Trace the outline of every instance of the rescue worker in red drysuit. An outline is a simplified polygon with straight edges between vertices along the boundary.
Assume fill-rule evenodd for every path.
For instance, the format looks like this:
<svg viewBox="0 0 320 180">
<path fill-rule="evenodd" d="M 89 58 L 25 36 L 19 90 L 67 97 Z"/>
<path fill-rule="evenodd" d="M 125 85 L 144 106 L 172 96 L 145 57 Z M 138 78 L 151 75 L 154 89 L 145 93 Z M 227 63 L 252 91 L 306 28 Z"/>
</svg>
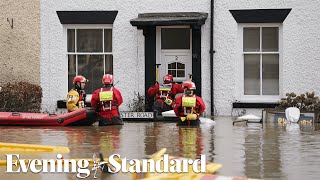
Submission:
<svg viewBox="0 0 320 180">
<path fill-rule="evenodd" d="M 99 124 L 99 126 L 114 125 L 123 125 L 123 121 L 120 115 L 118 107 L 122 104 L 123 101 L 122 96 L 119 90 L 113 86 L 113 75 L 109 74 L 105 74 L 102 79 L 102 83 L 104 84 L 104 87 L 98 89 L 94 91 L 94 92 L 91 99 L 91 106 L 97 109 L 98 116 L 100 117 Z"/>
<path fill-rule="evenodd" d="M 172 110 L 176 94 L 185 92 L 181 85 L 174 83 L 172 83 L 173 79 L 172 75 L 166 74 L 163 78 L 163 83 L 161 84 L 157 83 L 153 86 L 148 89 L 148 96 L 150 97 L 154 97 L 155 101 L 153 105 L 152 109 L 157 111 L 160 116 L 162 112 Z"/>
<path fill-rule="evenodd" d="M 200 123 L 200 119 L 199 121 L 200 116 L 204 111 L 206 108 L 204 103 L 201 97 L 195 95 L 193 92 L 196 88 L 195 84 L 191 81 L 187 81 L 183 82 L 182 86 L 184 89 L 184 94 L 176 99 L 175 104 L 174 111 L 177 117 L 179 117 L 181 121 L 179 121 L 177 125 L 180 126 L 198 126 Z"/>
<path fill-rule="evenodd" d="M 84 90 L 85 84 L 85 83 L 89 81 L 83 76 L 79 75 L 75 77 L 74 78 L 73 80 L 74 88 L 69 91 L 67 95 L 66 102 L 66 106 L 68 110 L 68 112 L 71 112 L 85 107 L 85 101 L 86 95 Z"/>
</svg>

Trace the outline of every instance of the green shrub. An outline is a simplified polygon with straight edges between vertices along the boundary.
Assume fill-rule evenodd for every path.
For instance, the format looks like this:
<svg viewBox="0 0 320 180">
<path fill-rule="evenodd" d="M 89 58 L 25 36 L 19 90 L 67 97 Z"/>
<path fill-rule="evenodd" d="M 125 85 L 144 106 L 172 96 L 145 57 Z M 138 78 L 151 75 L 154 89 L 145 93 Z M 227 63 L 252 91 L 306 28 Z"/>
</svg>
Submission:
<svg viewBox="0 0 320 180">
<path fill-rule="evenodd" d="M 32 84 L 25 82 L 19 82 L 17 83 L 8 83 L 1 87 L 0 90 L 0 111 L 5 112 L 40 112 L 41 105 L 42 91 L 41 87 L 37 85 Z"/>
</svg>

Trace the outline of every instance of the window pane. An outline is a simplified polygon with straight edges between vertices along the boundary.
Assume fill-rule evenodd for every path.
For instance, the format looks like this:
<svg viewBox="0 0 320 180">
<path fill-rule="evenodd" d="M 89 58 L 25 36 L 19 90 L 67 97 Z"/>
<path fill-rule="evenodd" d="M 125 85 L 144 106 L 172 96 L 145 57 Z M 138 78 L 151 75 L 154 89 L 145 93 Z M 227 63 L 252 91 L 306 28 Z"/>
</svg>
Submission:
<svg viewBox="0 0 320 180">
<path fill-rule="evenodd" d="M 170 63 L 172 64 L 168 64 L 168 69 L 176 69 L 176 63 Z"/>
<path fill-rule="evenodd" d="M 85 89 L 86 93 L 91 94 L 93 93 L 93 91 L 103 86 L 102 85 L 101 79 L 104 74 L 103 57 L 103 55 L 78 55 L 78 75 L 82 75 L 86 77 L 90 81 L 86 84 Z"/>
<path fill-rule="evenodd" d="M 272 52 L 278 51 L 278 27 L 263 27 L 262 30 L 262 50 L 263 52 L 267 52 L 274 51 Z"/>
<path fill-rule="evenodd" d="M 244 55 L 244 94 L 247 95 L 260 95 L 260 55 Z"/>
<path fill-rule="evenodd" d="M 183 70 L 177 70 L 177 77 L 185 77 L 185 71 Z"/>
<path fill-rule="evenodd" d="M 67 44 L 68 52 L 75 52 L 75 30 L 73 29 L 68 29 L 67 32 Z"/>
<path fill-rule="evenodd" d="M 172 63 L 172 69 L 176 69 L 177 65 L 177 63 Z"/>
<path fill-rule="evenodd" d="M 77 52 L 101 52 L 103 51 L 102 47 L 102 29 L 78 29 L 77 32 Z"/>
<path fill-rule="evenodd" d="M 104 44 L 105 42 L 104 47 L 104 51 L 107 52 L 112 52 L 112 30 L 110 29 L 105 29 L 104 32 Z"/>
<path fill-rule="evenodd" d="M 74 55 L 68 55 L 68 88 L 69 90 L 73 88 L 73 79 L 76 75 L 76 56 Z"/>
<path fill-rule="evenodd" d="M 105 58 L 105 74 L 113 74 L 113 56 L 111 55 L 106 55 Z"/>
<path fill-rule="evenodd" d="M 252 27 L 248 28 L 248 27 L 243 29 L 243 51 L 246 52 L 259 52 L 260 50 L 260 28 L 258 27 Z"/>
<path fill-rule="evenodd" d="M 177 63 L 177 69 L 185 69 L 185 64 L 179 63 Z"/>
<path fill-rule="evenodd" d="M 278 54 L 275 54 L 271 55 L 263 55 L 262 58 L 262 94 L 265 95 L 279 95 L 279 56 Z"/>
<path fill-rule="evenodd" d="M 188 28 L 162 28 L 161 31 L 161 49 L 190 49 L 190 29 Z"/>
<path fill-rule="evenodd" d="M 176 77 L 176 70 L 168 70 L 168 74 L 173 75 L 171 76 Z"/>
</svg>

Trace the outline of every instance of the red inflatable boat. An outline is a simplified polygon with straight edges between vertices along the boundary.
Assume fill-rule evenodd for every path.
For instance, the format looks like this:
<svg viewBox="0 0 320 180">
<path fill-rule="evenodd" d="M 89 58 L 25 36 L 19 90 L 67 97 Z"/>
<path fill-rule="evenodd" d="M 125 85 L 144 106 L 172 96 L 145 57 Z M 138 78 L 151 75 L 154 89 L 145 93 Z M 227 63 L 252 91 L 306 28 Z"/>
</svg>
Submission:
<svg viewBox="0 0 320 180">
<path fill-rule="evenodd" d="M 92 125 L 96 120 L 96 118 L 89 115 L 95 113 L 93 110 L 83 108 L 76 111 L 64 114 L 52 114 L 36 113 L 14 112 L 0 112 L 0 125 L 23 126 L 67 126 Z"/>
</svg>

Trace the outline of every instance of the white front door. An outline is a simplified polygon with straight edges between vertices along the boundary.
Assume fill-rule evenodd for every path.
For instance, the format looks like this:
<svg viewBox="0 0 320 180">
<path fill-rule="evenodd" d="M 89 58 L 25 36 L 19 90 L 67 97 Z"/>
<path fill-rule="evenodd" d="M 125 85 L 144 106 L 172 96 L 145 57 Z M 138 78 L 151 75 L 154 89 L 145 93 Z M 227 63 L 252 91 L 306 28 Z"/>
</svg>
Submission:
<svg viewBox="0 0 320 180">
<path fill-rule="evenodd" d="M 191 31 L 190 27 L 186 26 L 172 26 L 168 27 L 157 27 L 157 64 L 160 64 L 159 69 L 158 78 L 161 83 L 162 81 L 162 77 L 167 74 L 172 74 L 174 82 L 182 82 L 188 79 L 190 74 L 192 73 L 192 62 Z"/>
</svg>

